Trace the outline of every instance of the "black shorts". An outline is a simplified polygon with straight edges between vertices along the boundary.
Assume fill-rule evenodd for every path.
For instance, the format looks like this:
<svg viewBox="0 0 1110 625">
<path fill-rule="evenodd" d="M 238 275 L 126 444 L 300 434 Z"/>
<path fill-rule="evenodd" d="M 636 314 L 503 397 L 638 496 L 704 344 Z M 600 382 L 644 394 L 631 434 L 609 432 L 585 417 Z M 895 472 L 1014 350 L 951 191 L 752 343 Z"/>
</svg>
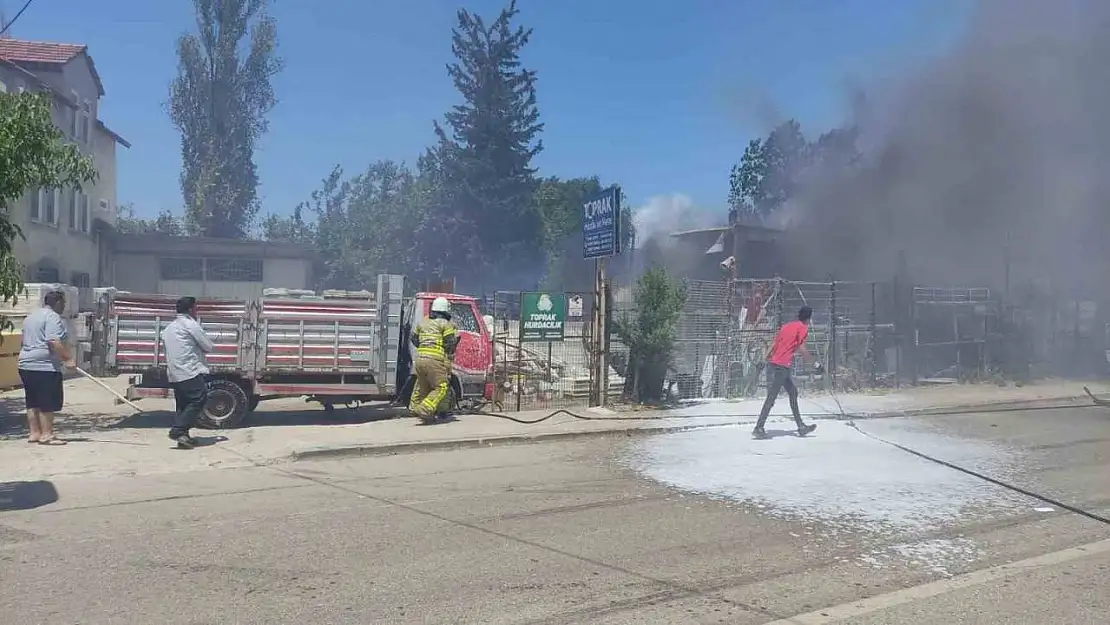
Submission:
<svg viewBox="0 0 1110 625">
<path fill-rule="evenodd" d="M 53 371 L 36 371 L 19 369 L 19 374 L 23 384 L 27 409 L 37 409 L 43 412 L 52 413 L 60 411 L 63 405 L 63 376 L 61 372 Z"/>
</svg>

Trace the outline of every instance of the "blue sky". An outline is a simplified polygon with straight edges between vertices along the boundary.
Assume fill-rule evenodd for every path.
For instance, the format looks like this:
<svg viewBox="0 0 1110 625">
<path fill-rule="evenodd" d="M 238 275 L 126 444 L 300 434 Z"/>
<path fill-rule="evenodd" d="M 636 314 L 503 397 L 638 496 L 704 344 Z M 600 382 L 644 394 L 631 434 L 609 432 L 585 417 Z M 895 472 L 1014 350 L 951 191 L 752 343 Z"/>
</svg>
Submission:
<svg viewBox="0 0 1110 625">
<path fill-rule="evenodd" d="M 749 139 L 764 133 L 775 120 L 796 116 L 808 132 L 817 133 L 844 118 L 846 84 L 877 84 L 949 46 L 966 16 L 967 0 L 655 0 L 519 0 L 522 22 L 536 30 L 523 61 L 538 72 L 538 94 L 546 148 L 537 162 L 543 175 L 600 175 L 604 181 L 619 181 L 633 202 L 681 192 L 707 211 L 724 211 L 728 172 Z M 271 114 L 271 129 L 258 150 L 263 212 L 289 213 L 337 163 L 352 173 L 381 158 L 413 162 L 432 136 L 432 121 L 458 100 L 443 67 L 450 59 L 450 29 L 459 6 L 494 16 L 503 0 L 277 0 L 273 6 L 286 68 L 274 83 L 280 102 Z M 190 0 L 35 0 L 13 29 L 14 37 L 87 44 L 106 85 L 100 116 L 134 145 L 119 156 L 119 201 L 134 203 L 139 214 L 152 215 L 162 208 L 179 209 L 179 139 L 165 111 L 169 83 L 176 71 L 175 38 L 193 25 Z M 0 0 L 9 20 L 25 0 Z"/>
</svg>

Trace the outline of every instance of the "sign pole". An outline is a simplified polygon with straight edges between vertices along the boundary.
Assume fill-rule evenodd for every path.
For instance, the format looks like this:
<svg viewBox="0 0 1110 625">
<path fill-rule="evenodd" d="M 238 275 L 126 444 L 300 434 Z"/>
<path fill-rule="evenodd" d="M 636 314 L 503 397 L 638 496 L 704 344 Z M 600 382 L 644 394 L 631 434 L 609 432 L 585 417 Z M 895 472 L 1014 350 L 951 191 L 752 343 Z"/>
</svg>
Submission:
<svg viewBox="0 0 1110 625">
<path fill-rule="evenodd" d="M 591 345 L 596 355 L 592 363 L 590 400 L 591 406 L 604 406 L 607 401 L 608 389 L 608 348 L 609 304 L 607 295 L 606 258 L 619 255 L 621 251 L 621 189 L 615 185 L 586 200 L 583 204 L 583 258 L 595 260 L 595 281 L 593 326 L 595 334 Z"/>
<path fill-rule="evenodd" d="M 600 389 L 599 365 L 601 354 L 600 331 L 601 320 L 599 283 L 600 277 L 600 260 L 595 258 L 594 287 L 593 300 L 594 304 L 592 313 L 592 326 L 593 330 L 590 342 L 590 349 L 594 357 L 590 360 L 590 376 L 591 380 L 589 402 L 590 407 L 599 406 Z"/>
<path fill-rule="evenodd" d="M 598 380 L 599 395 L 598 406 L 604 407 L 607 403 L 608 389 L 608 329 L 609 303 L 606 297 L 606 263 L 604 258 L 599 258 L 598 263 L 598 306 L 600 313 L 599 317 L 598 348 L 599 357 L 598 362 L 599 375 Z"/>
</svg>

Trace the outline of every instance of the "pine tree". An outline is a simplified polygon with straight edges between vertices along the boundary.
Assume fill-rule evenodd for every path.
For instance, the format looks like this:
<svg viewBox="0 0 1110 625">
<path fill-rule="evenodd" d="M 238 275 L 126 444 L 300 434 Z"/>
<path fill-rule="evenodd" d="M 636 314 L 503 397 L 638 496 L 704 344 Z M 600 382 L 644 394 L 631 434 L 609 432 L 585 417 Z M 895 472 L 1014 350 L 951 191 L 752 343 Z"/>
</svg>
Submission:
<svg viewBox="0 0 1110 625">
<path fill-rule="evenodd" d="M 489 24 L 466 10 L 460 10 L 452 34 L 452 50 L 457 60 L 447 66 L 448 73 L 464 101 L 445 115 L 447 130 L 437 123 L 438 155 L 444 165 L 444 182 L 449 188 L 454 214 L 442 217 L 469 222 L 466 231 L 476 233 L 470 241 L 453 241 L 459 260 L 476 252 L 486 265 L 519 270 L 529 266 L 542 268 L 542 228 L 533 198 L 537 184 L 532 159 L 543 149 L 539 136 L 543 129 L 536 102 L 536 72 L 522 68 L 520 54 L 533 31 L 512 24 L 519 11 L 514 0 Z"/>
</svg>

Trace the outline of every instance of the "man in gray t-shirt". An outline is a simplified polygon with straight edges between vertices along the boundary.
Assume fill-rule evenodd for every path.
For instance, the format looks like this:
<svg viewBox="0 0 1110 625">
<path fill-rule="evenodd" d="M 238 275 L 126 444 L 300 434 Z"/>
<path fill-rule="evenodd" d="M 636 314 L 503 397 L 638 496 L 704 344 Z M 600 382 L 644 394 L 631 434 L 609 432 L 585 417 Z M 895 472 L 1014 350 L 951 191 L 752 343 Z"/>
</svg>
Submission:
<svg viewBox="0 0 1110 625">
<path fill-rule="evenodd" d="M 66 442 L 54 437 L 53 426 L 54 416 L 63 406 L 63 371 L 66 366 L 72 366 L 72 353 L 66 342 L 68 338 L 66 327 L 61 315 L 65 308 L 65 296 L 61 291 L 52 291 L 44 297 L 44 306 L 30 314 L 24 321 L 21 348 L 18 359 L 18 371 L 23 384 L 29 433 L 28 442 L 46 445 L 62 445 Z"/>
</svg>

